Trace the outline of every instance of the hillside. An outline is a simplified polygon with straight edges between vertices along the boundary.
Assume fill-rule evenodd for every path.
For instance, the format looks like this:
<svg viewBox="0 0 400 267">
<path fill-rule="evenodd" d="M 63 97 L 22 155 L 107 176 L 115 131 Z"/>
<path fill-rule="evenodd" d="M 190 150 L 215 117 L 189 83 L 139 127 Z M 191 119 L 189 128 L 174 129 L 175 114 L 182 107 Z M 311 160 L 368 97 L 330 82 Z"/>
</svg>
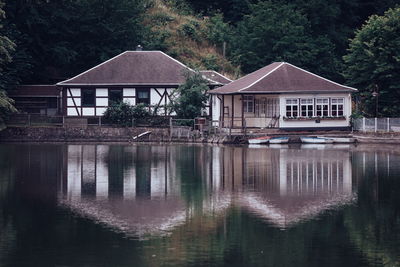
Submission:
<svg viewBox="0 0 400 267">
<path fill-rule="evenodd" d="M 232 65 L 227 59 L 223 57 L 222 46 L 218 47 L 210 42 L 208 37 L 210 30 L 210 23 L 208 17 L 197 17 L 178 10 L 172 3 L 166 3 L 160 0 L 154 0 L 152 6 L 148 9 L 146 18 L 143 22 L 145 26 L 149 27 L 152 33 L 151 40 L 151 46 L 155 47 L 164 51 L 173 57 L 193 68 L 203 70 L 208 69 L 215 70 L 231 78 L 238 78 L 240 68 Z"/>
</svg>

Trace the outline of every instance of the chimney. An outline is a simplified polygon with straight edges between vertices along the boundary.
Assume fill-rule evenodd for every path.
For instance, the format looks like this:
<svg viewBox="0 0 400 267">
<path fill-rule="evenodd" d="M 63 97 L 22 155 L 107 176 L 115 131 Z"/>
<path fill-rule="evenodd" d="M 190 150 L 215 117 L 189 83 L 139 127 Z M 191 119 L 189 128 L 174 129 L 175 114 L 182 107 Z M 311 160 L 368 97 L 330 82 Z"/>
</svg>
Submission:
<svg viewBox="0 0 400 267">
<path fill-rule="evenodd" d="M 137 45 L 136 50 L 137 51 L 143 51 L 143 47 L 141 45 Z"/>
</svg>

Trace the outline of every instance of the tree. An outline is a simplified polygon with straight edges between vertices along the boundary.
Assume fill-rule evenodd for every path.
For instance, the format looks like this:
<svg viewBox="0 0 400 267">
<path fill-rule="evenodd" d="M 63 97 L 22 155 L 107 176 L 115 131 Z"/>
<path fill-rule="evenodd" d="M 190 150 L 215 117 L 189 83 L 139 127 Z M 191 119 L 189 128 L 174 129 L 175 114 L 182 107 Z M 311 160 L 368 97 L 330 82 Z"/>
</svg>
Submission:
<svg viewBox="0 0 400 267">
<path fill-rule="evenodd" d="M 189 71 L 184 74 L 186 79 L 185 83 L 179 86 L 174 93 L 173 100 L 171 106 L 172 110 L 176 112 L 178 118 L 187 119 L 193 119 L 202 115 L 202 111 L 206 106 L 208 98 L 207 94 L 206 94 L 209 89 L 207 82 L 198 71 L 194 73 Z"/>
<path fill-rule="evenodd" d="M 278 5 L 271 1 L 260 2 L 251 6 L 252 13 L 244 17 L 243 21 L 239 23 L 236 32 L 236 36 L 231 56 L 236 63 L 240 64 L 242 70 L 246 73 L 256 70 L 275 61 L 286 61 L 330 78 L 336 78 L 338 62 L 333 54 L 334 46 L 325 35 L 313 36 L 308 19 L 294 4 L 282 4 Z"/>
<path fill-rule="evenodd" d="M 7 97 L 7 93 L 3 90 L 5 82 L 4 67 L 12 61 L 12 53 L 15 48 L 15 44 L 6 36 L 4 36 L 1 32 L 3 25 L 2 23 L 5 16 L 3 9 L 4 3 L 0 0 L 0 130 L 4 129 L 5 127 L 4 119 L 11 113 L 16 111 L 13 105 L 13 100 Z"/>
<path fill-rule="evenodd" d="M 147 0 L 46 0 L 15 0 L 7 2 L 6 8 L 7 16 L 7 26 L 15 35 L 15 40 L 19 48 L 28 53 L 26 64 L 31 66 L 31 75 L 24 77 L 23 83 L 54 83 L 71 76 L 102 62 L 126 50 L 131 50 L 141 43 L 146 31 L 142 23 L 142 18 L 147 7 Z"/>
<path fill-rule="evenodd" d="M 400 27 L 400 8 L 394 8 L 387 11 L 383 16 L 373 15 L 366 22 L 356 33 L 355 37 L 351 40 L 347 55 L 343 56 L 346 65 L 345 74 L 347 83 L 359 89 L 360 96 L 363 102 L 363 112 L 367 115 L 374 115 L 376 107 L 380 116 L 400 116 L 400 110 Z"/>
</svg>

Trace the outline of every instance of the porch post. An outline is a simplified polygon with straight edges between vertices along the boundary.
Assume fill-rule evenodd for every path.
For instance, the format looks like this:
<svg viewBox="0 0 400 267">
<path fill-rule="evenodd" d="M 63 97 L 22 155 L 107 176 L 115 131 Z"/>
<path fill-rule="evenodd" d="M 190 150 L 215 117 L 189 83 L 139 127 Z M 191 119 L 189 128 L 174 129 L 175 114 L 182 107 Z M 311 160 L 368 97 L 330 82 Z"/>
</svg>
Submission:
<svg viewBox="0 0 400 267">
<path fill-rule="evenodd" d="M 232 109 L 231 107 L 232 112 L 231 119 L 231 128 L 233 128 L 234 122 L 234 96 L 236 95 L 232 95 L 231 98 L 231 103 Z"/>
<path fill-rule="evenodd" d="M 245 122 L 244 119 L 244 112 L 243 99 L 243 95 L 240 95 L 241 111 L 241 116 L 242 120 L 241 125 L 242 123 L 242 130 L 244 127 Z"/>
<path fill-rule="evenodd" d="M 225 96 L 223 93 L 222 98 L 221 112 L 222 114 L 222 121 L 221 125 L 222 123 L 222 129 L 224 126 L 224 113 L 225 103 L 224 96 Z"/>
</svg>

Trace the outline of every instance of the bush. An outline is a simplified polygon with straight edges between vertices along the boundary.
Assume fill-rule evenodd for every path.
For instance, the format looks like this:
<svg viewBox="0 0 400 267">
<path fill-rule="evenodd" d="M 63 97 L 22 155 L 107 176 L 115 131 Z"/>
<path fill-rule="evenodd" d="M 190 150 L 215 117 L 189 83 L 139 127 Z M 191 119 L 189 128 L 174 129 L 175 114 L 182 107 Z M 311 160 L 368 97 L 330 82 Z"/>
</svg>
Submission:
<svg viewBox="0 0 400 267">
<path fill-rule="evenodd" d="M 202 58 L 202 60 L 201 60 L 205 68 L 208 70 L 220 71 L 220 67 L 218 63 L 218 59 L 215 55 L 211 54 L 209 54 L 205 56 L 207 57 Z"/>
<path fill-rule="evenodd" d="M 185 74 L 186 79 L 185 83 L 178 87 L 174 94 L 173 99 L 171 106 L 172 110 L 176 112 L 178 118 L 183 119 L 193 119 L 202 115 L 201 112 L 206 107 L 206 103 L 208 99 L 207 92 L 209 88 L 206 81 L 199 72 L 192 73 L 187 71 Z"/>
<path fill-rule="evenodd" d="M 147 108 L 144 104 L 140 104 L 133 106 L 125 102 L 114 103 L 108 107 L 104 114 L 104 119 L 109 122 L 121 126 L 132 126 L 132 119 L 144 119 L 150 117 L 150 114 Z"/>
<path fill-rule="evenodd" d="M 152 20 L 155 24 L 160 25 L 166 25 L 171 22 L 175 21 L 175 18 L 165 13 L 159 12 L 156 13 L 152 15 Z"/>
<path fill-rule="evenodd" d="M 200 26 L 198 22 L 192 20 L 180 26 L 178 30 L 179 34 L 182 36 L 188 37 L 195 41 L 199 41 L 200 39 L 200 37 L 197 31 L 197 30 L 199 27 Z"/>
</svg>

